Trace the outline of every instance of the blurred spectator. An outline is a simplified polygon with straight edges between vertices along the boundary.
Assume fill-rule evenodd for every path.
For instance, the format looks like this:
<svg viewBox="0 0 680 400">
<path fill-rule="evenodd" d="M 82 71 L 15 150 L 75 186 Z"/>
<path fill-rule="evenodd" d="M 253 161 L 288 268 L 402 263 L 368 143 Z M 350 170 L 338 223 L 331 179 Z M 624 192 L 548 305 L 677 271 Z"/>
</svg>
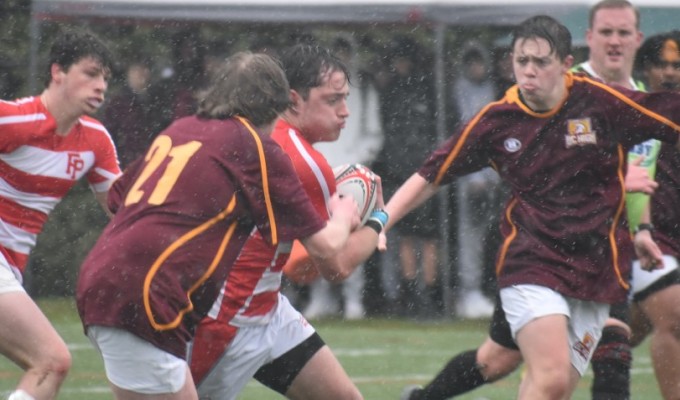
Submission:
<svg viewBox="0 0 680 400">
<path fill-rule="evenodd" d="M 205 53 L 206 47 L 197 29 L 187 28 L 179 31 L 172 35 L 172 65 L 164 70 L 160 79 L 150 87 L 149 92 L 152 99 L 151 119 L 154 125 L 153 132 L 157 133 L 164 129 L 174 120 L 186 116 L 192 115 L 197 110 L 196 94 L 203 86 L 206 79 L 205 66 Z"/>
<path fill-rule="evenodd" d="M 140 57 L 130 61 L 125 68 L 125 81 L 123 87 L 113 94 L 105 107 L 102 121 L 109 131 L 116 146 L 122 169 L 145 152 L 155 135 L 150 117 L 151 99 L 148 92 L 151 79 L 151 61 L 145 58 Z"/>
<path fill-rule="evenodd" d="M 499 99 L 503 97 L 505 93 L 511 86 L 515 84 L 515 80 L 512 63 L 512 52 L 510 48 L 506 46 L 498 46 L 500 47 L 495 47 L 492 53 L 493 63 L 493 69 L 492 78 L 494 82 L 496 93 L 496 98 Z"/>
<path fill-rule="evenodd" d="M 384 144 L 373 165 L 373 170 L 381 176 L 386 200 L 392 196 L 398 187 L 412 175 L 435 147 L 437 138 L 434 120 L 435 108 L 432 75 L 427 68 L 432 64 L 419 44 L 410 36 L 399 36 L 394 38 L 386 56 L 387 68 L 376 75 L 376 83 L 380 95 L 381 117 L 384 134 Z M 388 235 L 388 247 L 398 255 L 397 265 L 400 271 L 398 293 L 392 291 L 393 286 L 389 275 L 394 269 L 388 254 L 384 258 L 384 286 L 390 301 L 398 297 L 398 308 L 404 316 L 432 316 L 442 311 L 441 285 L 438 279 L 438 208 L 434 198 L 406 216 Z M 421 268 L 423 285 L 418 280 L 419 263 Z M 424 290 L 424 296 L 419 291 L 422 285 Z"/>
<path fill-rule="evenodd" d="M 19 90 L 22 84 L 22 82 L 17 73 L 18 65 L 11 57 L 4 53 L 0 53 L 0 98 L 5 99 L 13 99 L 19 97 Z"/>
<path fill-rule="evenodd" d="M 478 318 L 491 316 L 494 308 L 493 302 L 484 295 L 482 289 L 484 270 L 490 267 L 484 263 L 486 253 L 492 249 L 485 240 L 489 225 L 495 221 L 494 217 L 500 210 L 499 198 L 500 178 L 492 168 L 487 168 L 458 179 L 456 187 L 457 213 L 456 223 L 457 235 L 457 245 L 451 247 L 457 249 L 458 285 L 456 307 L 456 316 L 463 318 Z M 492 65 L 490 53 L 481 43 L 471 41 L 463 45 L 459 62 L 461 73 L 454 83 L 451 95 L 451 101 L 459 118 L 458 124 L 465 124 L 470 120 L 487 104 L 496 99 L 496 86 L 491 76 Z"/>
<path fill-rule="evenodd" d="M 342 35 L 335 38 L 331 44 L 331 49 L 335 55 L 346 63 L 350 70 L 350 93 L 347 99 L 349 114 L 346 125 L 335 142 L 323 142 L 315 144 L 315 148 L 321 152 L 332 167 L 347 164 L 359 163 L 371 167 L 379 150 L 382 146 L 383 138 L 379 117 L 378 95 L 373 83 L 362 74 L 356 55 L 356 44 L 351 36 Z M 340 284 L 334 285 L 321 277 L 311 284 L 310 301 L 304 312 L 305 317 L 312 319 L 330 315 L 339 311 L 338 290 L 343 300 L 343 314 L 345 319 L 359 319 L 364 317 L 363 291 L 365 282 L 364 268 L 360 265 L 347 280 Z"/>
<path fill-rule="evenodd" d="M 680 50 L 678 44 L 680 41 L 680 31 L 674 31 L 668 34 L 663 34 L 655 35 L 646 39 L 638 51 L 635 66 L 641 75 L 646 85 L 651 91 L 668 90 L 680 90 Z"/>
<path fill-rule="evenodd" d="M 258 53 L 263 53 L 269 55 L 273 57 L 278 57 L 279 50 L 280 45 L 276 43 L 271 34 L 262 34 L 254 37 L 249 47 L 250 51 Z"/>
<path fill-rule="evenodd" d="M 215 74 L 217 73 L 226 62 L 226 60 L 231 53 L 231 44 L 227 41 L 218 39 L 210 42 L 206 47 L 205 54 L 203 58 L 204 72 L 204 82 L 210 82 Z"/>
</svg>

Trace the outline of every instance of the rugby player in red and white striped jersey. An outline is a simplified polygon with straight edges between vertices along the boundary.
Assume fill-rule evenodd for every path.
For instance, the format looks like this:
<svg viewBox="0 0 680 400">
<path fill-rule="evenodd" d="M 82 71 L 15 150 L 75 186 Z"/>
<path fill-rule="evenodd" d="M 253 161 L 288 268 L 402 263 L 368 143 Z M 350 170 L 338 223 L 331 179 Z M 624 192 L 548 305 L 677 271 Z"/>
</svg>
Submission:
<svg viewBox="0 0 680 400">
<path fill-rule="evenodd" d="M 105 207 L 107 192 L 112 183 L 120 174 L 115 148 L 109 134 L 101 123 L 91 117 L 103 103 L 113 62 L 112 56 L 104 44 L 90 33 L 73 31 L 61 34 L 54 42 L 49 55 L 46 88 L 41 95 L 12 101 L 0 101 L 0 310 L 0 348 L 2 353 L 24 369 L 25 373 L 9 399 L 54 399 L 71 363 L 70 354 L 63 341 L 22 287 L 22 276 L 30 253 L 51 211 L 79 179 L 86 178 L 98 201 Z"/>
</svg>

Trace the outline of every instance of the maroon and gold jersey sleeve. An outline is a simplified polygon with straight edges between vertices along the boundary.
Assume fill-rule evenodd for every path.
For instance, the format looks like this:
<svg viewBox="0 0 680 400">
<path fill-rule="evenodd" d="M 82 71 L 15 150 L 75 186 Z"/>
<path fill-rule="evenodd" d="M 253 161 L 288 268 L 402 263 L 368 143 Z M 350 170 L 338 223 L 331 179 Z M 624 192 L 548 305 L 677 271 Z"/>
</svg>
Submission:
<svg viewBox="0 0 680 400">
<path fill-rule="evenodd" d="M 437 185 L 442 185 L 450 183 L 456 178 L 479 170 L 485 167 L 492 166 L 491 161 L 490 147 L 488 147 L 488 138 L 494 129 L 498 129 L 497 123 L 493 122 L 494 110 L 503 105 L 504 101 L 491 103 L 484 108 L 466 124 L 439 146 L 428 158 L 418 172 L 422 176 L 428 181 Z"/>
<path fill-rule="evenodd" d="M 672 144 L 677 143 L 680 133 L 680 93 L 667 91 L 654 92 L 650 93 L 618 87 L 613 87 L 591 78 L 577 75 L 573 77 L 574 83 L 571 89 L 579 93 L 587 93 L 585 103 L 602 112 L 601 116 L 609 122 L 610 126 L 605 127 L 617 135 L 616 140 L 620 142 L 624 147 L 629 148 L 648 139 L 653 138 Z"/>
</svg>

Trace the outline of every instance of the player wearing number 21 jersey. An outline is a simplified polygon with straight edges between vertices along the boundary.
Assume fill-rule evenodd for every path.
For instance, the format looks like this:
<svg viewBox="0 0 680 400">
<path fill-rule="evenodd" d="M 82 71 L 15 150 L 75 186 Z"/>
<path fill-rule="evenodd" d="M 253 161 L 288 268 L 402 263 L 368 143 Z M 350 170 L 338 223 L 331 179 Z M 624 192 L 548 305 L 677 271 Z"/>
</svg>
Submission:
<svg viewBox="0 0 680 400">
<path fill-rule="evenodd" d="M 229 269 L 255 225 L 266 241 L 273 244 L 307 236 L 323 228 L 325 223 L 309 202 L 296 177 L 288 157 L 271 138 L 257 134 L 246 120 L 201 120 L 195 116 L 177 121 L 158 136 L 143 159 L 134 163 L 114 186 L 110 201 L 115 216 L 83 264 L 78 286 L 78 306 L 84 323 L 116 327 L 130 331 L 170 353 L 183 358 L 193 327 L 207 311 L 217 296 Z"/>
<path fill-rule="evenodd" d="M 326 221 L 319 216 L 300 184 L 289 158 L 269 135 L 278 116 L 290 103 L 288 82 L 278 63 L 268 55 L 240 52 L 227 58 L 201 97 L 196 115 L 177 120 L 158 135 L 144 156 L 133 162 L 114 185 L 109 200 L 109 207 L 115 215 L 82 265 L 76 293 L 78 310 L 88 336 L 102 356 L 108 379 L 117 399 L 159 398 L 185 400 L 198 398 L 185 358 L 187 345 L 194 335 L 195 326 L 211 307 L 247 238 L 256 230 L 271 245 L 300 238 L 315 245 L 322 256 L 330 256 L 345 246 L 352 227 L 359 223 L 356 202 L 352 199 L 335 196 L 331 199 L 332 218 Z"/>
</svg>

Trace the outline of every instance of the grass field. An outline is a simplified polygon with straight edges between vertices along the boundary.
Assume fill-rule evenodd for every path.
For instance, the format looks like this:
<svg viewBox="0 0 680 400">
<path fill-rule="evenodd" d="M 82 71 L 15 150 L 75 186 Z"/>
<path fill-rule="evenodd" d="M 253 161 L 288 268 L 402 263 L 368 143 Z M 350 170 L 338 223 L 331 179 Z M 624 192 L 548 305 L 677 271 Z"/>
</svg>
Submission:
<svg viewBox="0 0 680 400">
<path fill-rule="evenodd" d="M 367 400 L 397 400 L 402 387 L 409 384 L 427 382 L 444 364 L 452 356 L 460 351 L 476 347 L 486 335 L 487 321 L 445 322 L 422 323 L 396 320 L 369 320 L 354 322 L 335 321 L 315 321 L 315 327 L 334 351 Z M 40 300 L 40 305 L 69 345 L 73 355 L 73 367 L 59 397 L 60 400 L 96 400 L 113 399 L 108 390 L 102 362 L 84 335 L 72 301 L 68 299 Z M 634 352 L 632 399 L 656 400 L 661 398 L 657 389 L 645 343 Z M 459 399 L 476 400 L 513 399 L 520 378 L 516 374 L 502 381 L 478 390 Z M 22 371 L 5 359 L 0 357 L 0 396 L 6 396 L 16 383 Z M 282 398 L 253 381 L 239 399 L 246 400 L 261 400 Z M 580 383 L 574 399 L 585 400 L 589 398 L 590 373 Z"/>
</svg>

